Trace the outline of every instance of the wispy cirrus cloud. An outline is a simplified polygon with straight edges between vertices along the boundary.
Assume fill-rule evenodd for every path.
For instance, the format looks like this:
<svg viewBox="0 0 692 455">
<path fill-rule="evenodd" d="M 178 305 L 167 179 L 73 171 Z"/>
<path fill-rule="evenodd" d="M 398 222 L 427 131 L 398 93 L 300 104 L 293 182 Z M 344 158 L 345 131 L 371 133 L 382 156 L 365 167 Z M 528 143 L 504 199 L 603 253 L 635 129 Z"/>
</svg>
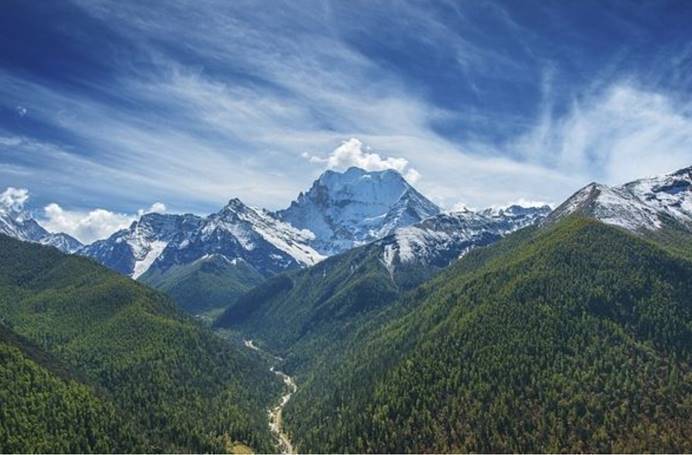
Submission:
<svg viewBox="0 0 692 455">
<path fill-rule="evenodd" d="M 283 208 L 325 168 L 354 164 L 374 168 L 388 166 L 420 175 L 419 188 L 446 208 L 460 201 L 478 208 L 522 199 L 558 202 L 589 180 L 620 181 L 689 164 L 689 103 L 673 93 L 669 82 L 647 71 L 620 43 L 646 43 L 647 30 L 631 10 L 622 15 L 605 7 L 603 17 L 618 17 L 617 22 L 598 18 L 580 25 L 575 6 L 528 5 L 535 23 L 510 3 L 474 4 L 441 1 L 429 6 L 416 3 L 279 2 L 263 8 L 253 3 L 208 1 L 145 3 L 138 2 L 76 1 L 69 4 L 70 15 L 83 23 L 53 32 L 66 43 L 71 64 L 33 72 L 0 65 L 0 106 L 13 114 L 0 130 L 0 177 L 9 185 L 30 187 L 41 206 L 57 201 L 85 215 L 98 206 L 128 215 L 153 200 L 165 200 L 172 210 L 208 213 L 233 196 L 270 209 Z M 689 82 L 689 45 L 670 41 L 666 50 L 650 49 L 660 73 L 671 74 L 678 89 Z M 598 40 L 598 26 L 619 37 L 619 42 Z M 356 137 L 361 146 L 342 148 L 347 139 Z M 30 114 L 18 116 L 17 106 L 24 106 Z M 303 155 L 328 161 L 311 164 Z M 99 35 L 78 31 L 100 29 Z"/>
<path fill-rule="evenodd" d="M 584 179 L 600 180 L 606 183 L 620 183 L 640 177 L 664 173 L 692 164 L 692 104 L 685 99 L 681 102 L 663 94 L 639 88 L 630 81 L 619 81 L 581 100 L 574 100 L 566 113 L 560 116 L 552 115 L 548 107 L 532 129 L 508 145 L 518 152 L 522 158 L 555 169 L 560 173 L 579 175 Z"/>
</svg>

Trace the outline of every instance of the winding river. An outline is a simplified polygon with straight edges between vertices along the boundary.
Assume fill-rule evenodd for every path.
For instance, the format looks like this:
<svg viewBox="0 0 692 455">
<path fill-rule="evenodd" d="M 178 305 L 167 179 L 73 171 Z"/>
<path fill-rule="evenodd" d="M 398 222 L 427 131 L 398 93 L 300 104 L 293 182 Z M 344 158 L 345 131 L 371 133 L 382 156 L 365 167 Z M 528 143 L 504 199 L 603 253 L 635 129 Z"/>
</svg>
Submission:
<svg viewBox="0 0 692 455">
<path fill-rule="evenodd" d="M 282 454 L 291 454 L 295 453 L 293 445 L 289 437 L 284 430 L 282 418 L 282 413 L 285 406 L 298 388 L 293 378 L 287 374 L 276 369 L 273 365 L 269 370 L 280 377 L 285 385 L 285 392 L 282 396 L 278 404 L 272 408 L 268 410 L 269 424 L 269 428 L 277 440 L 278 446 Z M 264 353 L 279 361 L 283 360 L 262 350 L 254 344 L 252 340 L 244 340 L 244 343 L 247 348 Z"/>
</svg>

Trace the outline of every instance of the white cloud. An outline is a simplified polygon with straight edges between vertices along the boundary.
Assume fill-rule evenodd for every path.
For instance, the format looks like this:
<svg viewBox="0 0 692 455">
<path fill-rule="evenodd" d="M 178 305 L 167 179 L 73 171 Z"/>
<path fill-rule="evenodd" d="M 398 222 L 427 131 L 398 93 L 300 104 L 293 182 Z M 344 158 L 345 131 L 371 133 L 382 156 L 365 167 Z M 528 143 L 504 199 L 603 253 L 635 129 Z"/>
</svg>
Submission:
<svg viewBox="0 0 692 455">
<path fill-rule="evenodd" d="M 18 115 L 20 118 L 25 116 L 28 112 L 27 108 L 19 105 L 16 107 L 16 111 Z"/>
<path fill-rule="evenodd" d="M 165 204 L 160 202 L 156 202 L 153 204 L 147 209 L 146 210 L 142 209 L 138 210 L 138 216 L 141 216 L 148 213 L 164 213 L 168 210 Z"/>
<path fill-rule="evenodd" d="M 594 179 L 609 184 L 623 183 L 641 177 L 669 172 L 692 164 L 692 118 L 689 114 L 691 106 L 677 105 L 675 101 L 663 94 L 640 89 L 628 83 L 620 82 L 574 103 L 566 115 L 556 118 L 545 112 L 535 127 L 512 145 L 524 158 L 553 168 L 562 173 L 582 176 L 584 183 Z"/>
<path fill-rule="evenodd" d="M 302 156 L 313 163 L 325 164 L 327 169 L 340 170 L 344 170 L 350 167 L 356 167 L 364 169 L 368 171 L 379 171 L 391 169 L 395 170 L 404 175 L 406 179 L 413 183 L 419 180 L 421 176 L 418 171 L 410 167 L 408 160 L 398 157 L 383 157 L 377 153 L 371 152 L 369 147 L 365 145 L 357 138 L 350 138 L 339 146 L 328 156 L 324 158 L 303 153 Z"/>
<path fill-rule="evenodd" d="M 646 174 L 668 171 L 692 162 L 691 127 L 689 106 L 681 108 L 663 96 L 620 83 L 601 93 L 580 93 L 571 110 L 554 117 L 550 103 L 528 133 L 499 145 L 493 140 L 455 143 L 430 126 L 448 114 L 405 84 L 398 75 L 352 48 L 339 32 L 327 35 L 310 32 L 313 24 L 326 25 L 340 17 L 289 3 L 267 15 L 223 14 L 218 4 L 196 11 L 204 28 L 189 27 L 189 9 L 179 2 L 162 2 L 159 7 L 140 9 L 134 4 L 82 1 L 83 7 L 151 51 L 153 74 L 131 68 L 103 89 L 146 106 L 138 117 L 117 109 L 120 103 L 108 103 L 0 74 L 0 94 L 7 106 L 31 105 L 31 116 L 80 138 L 79 143 L 65 147 L 0 136 L 0 151 L 22 152 L 27 159 L 15 164 L 27 176 L 18 182 L 9 165 L 0 168 L 0 177 L 15 185 L 29 186 L 71 205 L 71 196 L 87 190 L 100 207 L 115 199 L 134 201 L 131 211 L 159 198 L 194 211 L 211 209 L 234 195 L 252 204 L 275 209 L 285 207 L 318 173 L 307 161 L 327 167 L 359 166 L 371 169 L 398 169 L 412 183 L 425 176 L 418 184 L 421 191 L 440 205 L 450 207 L 459 200 L 477 207 L 500 205 L 520 198 L 558 202 L 592 179 L 614 184 Z M 488 69 L 515 78 L 511 60 L 471 45 L 418 7 L 403 3 L 406 22 L 430 43 L 443 42 L 457 50 L 462 68 L 487 73 Z M 152 43 L 178 37 L 183 30 L 186 48 L 199 53 L 199 60 L 213 62 L 216 71 L 204 71 L 202 66 L 188 66 Z M 226 74 L 246 73 L 270 82 L 266 87 L 220 76 Z M 359 137 L 345 142 L 330 155 L 296 157 L 303 150 L 330 151 L 339 139 Z M 297 19 L 305 21 L 292 28 L 291 40 L 272 32 Z M 454 112 L 454 118 L 479 115 L 470 105 L 464 112 Z M 360 140 L 373 147 L 377 154 L 362 145 Z M 222 7 L 234 9 L 235 2 Z"/>
<path fill-rule="evenodd" d="M 452 212 L 462 212 L 470 210 L 475 210 L 474 208 L 470 207 L 464 203 L 463 202 L 459 202 L 455 204 L 454 204 L 449 211 Z"/>
<path fill-rule="evenodd" d="M 8 187 L 4 192 L 0 194 L 0 210 L 6 211 L 6 210 L 18 212 L 22 210 L 29 197 L 29 193 L 27 189 L 22 188 Z"/>
<path fill-rule="evenodd" d="M 114 232 L 120 229 L 126 228 L 135 218 L 134 216 L 122 213 L 113 212 L 103 209 L 95 209 L 87 212 L 66 210 L 56 203 L 52 203 L 44 207 L 44 217 L 40 222 L 44 228 L 51 232 L 63 232 L 71 235 L 84 243 L 90 243 L 98 239 L 106 238 Z"/>
<path fill-rule="evenodd" d="M 405 173 L 404 177 L 408 182 L 413 184 L 419 181 L 421 177 L 421 175 L 416 169 L 412 168 L 411 168 Z"/>
<path fill-rule="evenodd" d="M 136 215 L 114 212 L 100 208 L 88 211 L 76 211 L 66 210 L 56 203 L 48 204 L 44 209 L 43 217 L 40 221 L 43 227 L 52 232 L 63 232 L 71 235 L 85 243 L 90 243 L 96 240 L 106 238 L 116 231 L 128 227 L 134 220 L 147 213 L 163 213 L 167 210 L 165 204 L 157 202 L 145 210 L 140 208 Z"/>
</svg>

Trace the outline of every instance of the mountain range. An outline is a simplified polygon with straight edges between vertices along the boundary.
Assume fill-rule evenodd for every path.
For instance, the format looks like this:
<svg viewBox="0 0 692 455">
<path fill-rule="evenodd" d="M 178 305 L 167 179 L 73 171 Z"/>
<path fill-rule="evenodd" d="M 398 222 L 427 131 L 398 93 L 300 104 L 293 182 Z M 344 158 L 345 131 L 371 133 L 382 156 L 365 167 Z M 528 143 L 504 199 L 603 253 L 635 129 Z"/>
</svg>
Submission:
<svg viewBox="0 0 692 455">
<path fill-rule="evenodd" d="M 439 214 L 414 225 L 400 228 L 386 237 L 329 258 L 312 267 L 279 274 L 240 296 L 217 320 L 215 326 L 235 330 L 285 358 L 283 366 L 301 386 L 284 411 L 287 430 L 299 451 L 372 453 L 429 452 L 637 452 L 655 449 L 677 452 L 690 450 L 692 442 L 686 434 L 690 409 L 692 336 L 692 239 L 687 219 L 692 190 L 689 168 L 668 175 L 638 180 L 621 186 L 588 185 L 551 212 L 545 208 Z"/>
<path fill-rule="evenodd" d="M 196 314 L 230 306 L 239 295 L 268 278 L 282 272 L 312 266 L 326 257 L 344 252 L 354 247 L 382 240 L 382 259 L 390 269 L 405 263 L 426 264 L 431 271 L 445 266 L 473 247 L 487 244 L 516 229 L 539 220 L 549 212 L 549 207 L 525 208 L 514 206 L 500 210 L 444 212 L 412 187 L 398 172 L 391 170 L 369 172 L 353 167 L 344 172 L 326 171 L 285 210 L 273 212 L 248 206 L 238 199 L 233 199 L 218 212 L 208 215 L 148 213 L 108 238 L 84 246 L 65 234 L 49 234 L 33 219 L 18 216 L 5 232 L 17 238 L 53 245 L 66 252 L 88 256 L 111 269 L 165 291 L 183 308 Z"/>
<path fill-rule="evenodd" d="M 692 445 L 688 430 L 692 400 L 692 168 L 615 186 L 590 183 L 557 207 L 513 207 L 443 212 L 392 171 L 368 172 L 353 168 L 324 174 L 286 210 L 276 212 L 250 207 L 235 198 L 211 216 L 148 213 L 111 237 L 81 247 L 45 230 L 24 211 L 0 212 L 0 398 L 0 451 L 159 452 L 275 451 L 277 434 L 300 452 L 378 453 L 431 452 L 690 452 Z M 201 316 L 212 325 L 193 319 L 185 313 Z"/>
<path fill-rule="evenodd" d="M 31 217 L 29 213 L 23 210 L 19 210 L 9 207 L 0 207 L 0 233 L 20 240 L 38 243 L 55 247 L 64 252 L 69 253 L 74 253 L 78 251 L 83 247 L 82 243 L 70 235 L 63 233 L 50 233 Z"/>
<path fill-rule="evenodd" d="M 503 209 L 467 210 L 446 213 L 418 192 L 398 173 L 392 170 L 368 172 L 358 168 L 350 168 L 344 172 L 326 171 L 286 209 L 274 212 L 248 206 L 234 198 L 218 212 L 205 217 L 189 214 L 144 214 L 130 225 L 107 238 L 84 246 L 67 234 L 50 234 L 25 212 L 3 211 L 0 215 L 0 231 L 16 238 L 54 246 L 65 252 L 85 255 L 112 269 L 167 292 L 182 308 L 197 314 L 230 306 L 238 296 L 277 273 L 311 266 L 328 257 L 375 241 L 382 250 L 381 260 L 388 269 L 417 266 L 422 278 L 448 265 L 474 247 L 486 245 L 517 229 L 539 222 L 550 223 L 575 212 L 636 232 L 660 230 L 661 225 L 684 231 L 692 230 L 692 204 L 689 200 L 690 167 L 665 176 L 643 179 L 614 187 L 593 183 L 580 190 L 552 212 L 548 206 L 538 207 L 511 206 Z M 201 288 L 205 297 L 199 298 Z"/>
</svg>

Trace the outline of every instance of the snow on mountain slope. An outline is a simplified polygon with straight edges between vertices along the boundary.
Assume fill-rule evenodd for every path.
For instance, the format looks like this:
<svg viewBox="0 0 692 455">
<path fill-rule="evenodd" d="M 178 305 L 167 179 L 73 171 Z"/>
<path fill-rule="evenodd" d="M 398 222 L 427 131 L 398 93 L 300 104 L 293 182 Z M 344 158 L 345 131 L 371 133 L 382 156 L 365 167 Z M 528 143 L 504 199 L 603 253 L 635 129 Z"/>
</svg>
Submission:
<svg viewBox="0 0 692 455">
<path fill-rule="evenodd" d="M 338 254 L 352 247 L 384 237 L 400 227 L 407 226 L 439 213 L 440 209 L 410 186 L 398 172 L 391 170 L 369 172 L 353 167 L 344 172 L 326 171 L 313 184 L 308 193 L 301 193 L 296 201 L 292 202 L 289 208 L 275 213 L 279 218 L 300 229 L 308 229 L 316 236 L 310 243 L 319 252 L 326 255 Z"/>
<path fill-rule="evenodd" d="M 0 233 L 24 241 L 34 242 L 55 247 L 66 253 L 73 253 L 83 246 L 78 240 L 64 233 L 51 233 L 46 230 L 26 212 L 14 210 L 4 207 L 0 207 Z"/>
<path fill-rule="evenodd" d="M 577 192 L 561 205 L 546 219 L 546 224 L 573 213 L 578 213 L 595 218 L 607 224 L 615 225 L 634 232 L 649 231 L 656 231 L 667 225 L 674 224 L 681 228 L 692 231 L 692 166 L 666 175 L 641 179 L 618 186 L 612 187 L 596 183 L 591 183 Z"/>
<path fill-rule="evenodd" d="M 414 225 L 397 229 L 394 233 L 380 241 L 383 247 L 382 260 L 390 271 L 398 265 L 415 263 L 430 266 L 445 267 L 474 247 L 487 245 L 512 232 L 538 222 L 550 213 L 550 207 L 522 207 L 514 205 L 504 209 L 489 209 L 478 212 L 468 210 L 439 214 Z"/>
<path fill-rule="evenodd" d="M 137 278 L 146 271 L 162 252 L 170 240 L 180 233 L 193 230 L 199 227 L 202 221 L 200 217 L 188 214 L 182 215 L 177 215 L 154 213 L 147 213 L 127 228 L 116 232 L 106 239 L 97 241 L 80 250 L 79 254 L 91 257 L 106 266 L 123 274 Z"/>
<path fill-rule="evenodd" d="M 325 258 L 307 244 L 314 239 L 314 235 L 310 231 L 297 229 L 290 225 L 277 219 L 269 212 L 265 210 L 247 206 L 237 198 L 231 200 L 226 207 L 219 212 L 208 217 L 201 231 L 202 235 L 200 239 L 205 242 L 221 235 L 230 234 L 235 238 L 243 249 L 249 252 L 256 251 L 266 251 L 287 267 L 290 262 L 294 262 L 300 266 L 306 266 L 313 265 Z M 276 250 L 269 253 L 268 249 Z M 242 254 L 235 257 L 242 258 Z"/>
<path fill-rule="evenodd" d="M 142 259 L 135 262 L 134 269 L 132 273 L 132 278 L 136 279 L 148 270 L 153 263 L 161 254 L 167 245 L 168 243 L 165 241 L 155 240 L 150 243 L 148 250 Z"/>
<path fill-rule="evenodd" d="M 174 265 L 188 264 L 206 256 L 221 255 L 230 261 L 242 259 L 265 275 L 276 273 L 290 268 L 312 265 L 323 257 L 306 243 L 313 238 L 311 232 L 298 230 L 272 216 L 269 212 L 247 206 L 237 199 L 233 199 L 220 211 L 203 218 L 193 215 L 146 214 L 128 228 L 117 232 L 107 239 L 96 242 L 84 248 L 80 253 L 93 258 L 110 268 L 137 279 L 153 267 L 163 272 Z"/>
<path fill-rule="evenodd" d="M 75 253 L 84 246 L 83 244 L 73 237 L 64 233 L 48 233 L 37 241 L 44 245 L 52 246 L 66 253 Z"/>
</svg>

